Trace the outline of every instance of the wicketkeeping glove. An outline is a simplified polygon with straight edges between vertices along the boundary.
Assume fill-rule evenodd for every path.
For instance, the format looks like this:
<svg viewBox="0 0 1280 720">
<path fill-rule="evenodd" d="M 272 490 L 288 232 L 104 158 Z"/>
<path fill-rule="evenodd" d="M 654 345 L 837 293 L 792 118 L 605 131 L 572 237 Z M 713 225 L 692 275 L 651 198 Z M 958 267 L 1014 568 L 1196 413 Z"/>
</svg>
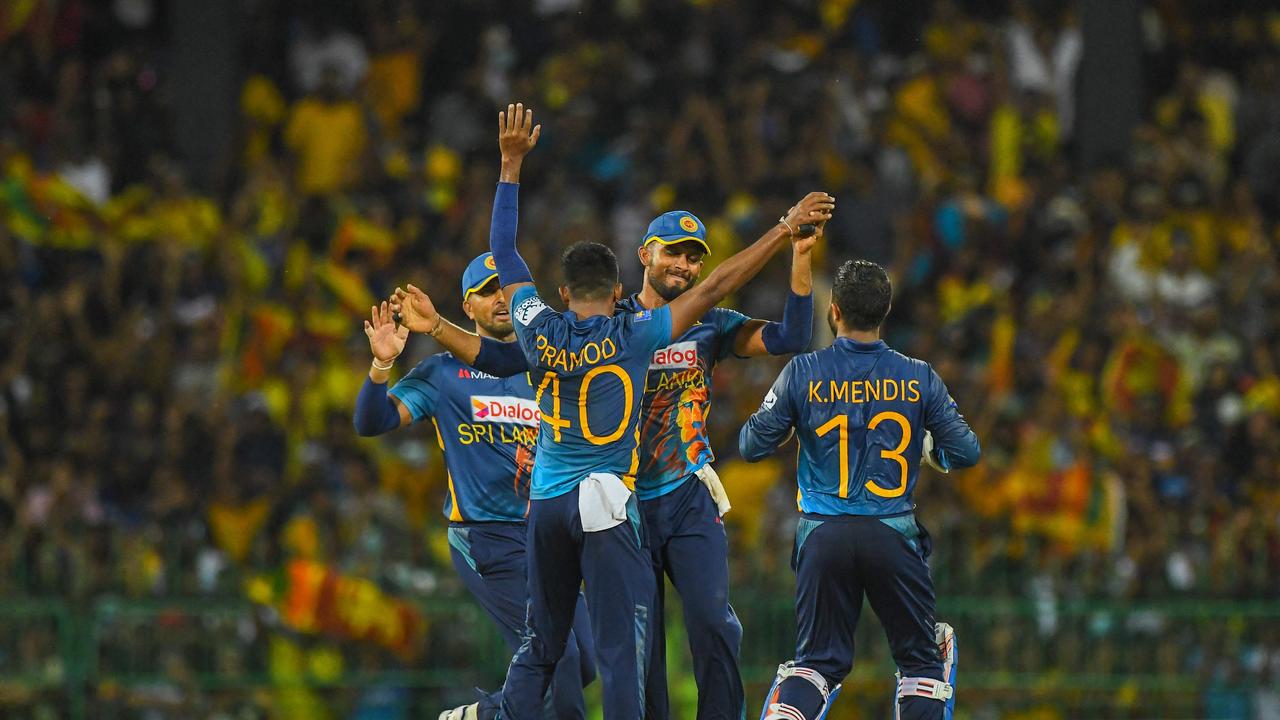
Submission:
<svg viewBox="0 0 1280 720">
<path fill-rule="evenodd" d="M 726 492 L 715 470 L 710 464 L 706 464 L 694 473 L 708 490 L 716 504 L 720 516 L 725 515 L 731 508 L 731 504 Z"/>
</svg>

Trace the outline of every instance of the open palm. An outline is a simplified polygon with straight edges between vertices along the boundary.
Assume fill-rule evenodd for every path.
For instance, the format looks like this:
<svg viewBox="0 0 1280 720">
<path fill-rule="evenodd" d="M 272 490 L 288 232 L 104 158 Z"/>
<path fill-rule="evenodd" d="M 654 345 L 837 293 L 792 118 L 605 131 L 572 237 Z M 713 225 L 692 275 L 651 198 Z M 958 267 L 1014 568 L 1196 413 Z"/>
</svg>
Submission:
<svg viewBox="0 0 1280 720">
<path fill-rule="evenodd" d="M 371 308 L 371 318 L 364 323 L 365 334 L 369 339 L 371 350 L 375 358 L 385 363 L 394 360 L 404 350 L 410 330 L 407 325 L 396 325 L 389 303 L 385 302 Z"/>
<path fill-rule="evenodd" d="M 541 125 L 533 125 L 533 109 L 526 109 L 522 103 L 508 104 L 506 112 L 499 112 L 499 145 L 503 158 L 521 159 L 532 150 L 540 137 Z"/>
</svg>

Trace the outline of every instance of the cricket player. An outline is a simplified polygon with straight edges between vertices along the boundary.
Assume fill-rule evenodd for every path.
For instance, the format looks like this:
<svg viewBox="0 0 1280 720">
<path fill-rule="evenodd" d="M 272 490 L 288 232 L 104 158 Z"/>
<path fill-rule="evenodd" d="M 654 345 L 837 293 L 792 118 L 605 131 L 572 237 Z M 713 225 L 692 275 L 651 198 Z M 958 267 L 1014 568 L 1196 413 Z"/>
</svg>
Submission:
<svg viewBox="0 0 1280 720">
<path fill-rule="evenodd" d="M 357 399 L 354 421 L 358 434 L 371 437 L 430 418 L 447 465 L 448 491 L 444 505 L 452 561 L 465 586 L 494 621 L 513 653 L 522 642 L 527 600 L 525 546 L 529 472 L 538 430 L 538 410 L 526 377 L 498 378 L 468 366 L 447 352 L 433 355 L 416 366 L 388 392 L 389 373 L 405 346 L 409 328 L 397 326 L 385 301 L 363 325 L 375 359 Z M 585 605 L 580 595 L 564 655 L 556 667 L 545 718 L 586 718 L 582 688 L 596 677 Z M 463 311 L 475 322 L 476 333 L 489 338 L 513 338 L 509 309 L 500 290 L 492 256 L 487 252 L 470 262 L 462 277 Z"/>
<path fill-rule="evenodd" d="M 560 313 L 547 306 L 534 288 L 529 270 L 515 250 L 516 186 L 510 167 L 536 143 L 540 128 L 532 126 L 532 113 L 517 104 L 499 115 L 503 168 L 495 202 L 491 251 L 512 310 L 517 340 L 527 362 L 541 415 L 537 462 L 533 473 L 529 522 L 529 615 L 526 641 L 511 663 L 498 718 L 529 718 L 563 649 L 572 609 L 572 595 L 584 580 L 597 646 L 606 720 L 639 719 L 644 714 L 646 673 L 653 632 L 654 575 L 634 488 L 639 464 L 638 441 L 641 401 L 654 353 L 682 335 L 726 295 L 744 284 L 806 223 L 825 223 L 835 203 L 826 193 L 811 193 L 755 244 L 725 261 L 701 284 L 662 307 L 621 314 L 615 311 L 621 296 L 616 257 L 604 244 L 578 242 L 562 254 L 564 282 L 559 294 L 568 311 Z M 441 717 L 489 717 L 489 709 L 469 705 Z"/>
<path fill-rule="evenodd" d="M 698 689 L 698 720 L 742 718 L 745 702 L 738 661 L 742 627 L 729 602 L 727 539 L 721 518 L 729 501 L 710 464 L 714 459 L 707 426 L 711 405 L 711 375 L 717 363 L 728 356 L 747 357 L 798 352 L 808 347 L 813 315 L 811 251 L 820 233 L 793 241 L 791 288 L 780 323 L 753 319 L 732 310 L 714 307 L 675 341 L 654 353 L 649 366 L 640 413 L 640 463 L 635 488 L 653 559 L 657 597 L 652 616 L 655 628 L 663 628 L 664 573 L 669 576 L 681 599 Z M 652 220 L 637 251 L 644 268 L 643 290 L 616 303 L 616 313 L 635 313 L 660 307 L 686 293 L 697 281 L 709 249 L 704 224 L 690 212 L 673 210 Z M 441 344 L 479 368 L 501 378 L 530 370 L 520 346 L 469 333 L 440 318 L 427 294 L 412 286 L 394 299 L 413 330 L 435 329 Z M 661 720 L 669 716 L 665 658 L 665 633 L 654 632 L 646 698 L 648 720 Z"/>
<path fill-rule="evenodd" d="M 914 516 L 912 497 L 922 455 L 943 471 L 975 465 L 980 453 L 978 440 L 961 415 L 939 376 L 925 362 L 896 353 L 880 339 L 880 328 L 891 307 L 891 283 L 882 266 L 863 260 L 845 262 L 837 272 L 828 319 L 837 338 L 828 348 L 795 357 L 784 368 L 758 410 L 740 430 L 740 454 L 751 462 L 773 453 L 795 433 L 799 438 L 798 479 L 800 512 L 793 559 L 797 579 L 796 600 L 798 631 L 796 659 L 782 666 L 761 715 L 768 720 L 812 720 L 823 717 L 853 661 L 853 641 L 864 594 L 884 627 L 899 673 L 897 710 L 903 720 L 933 720 L 949 717 L 953 704 L 954 661 L 945 676 L 938 634 L 951 628 L 934 626 L 935 596 L 926 561 L 931 549 L 928 534 Z"/>
</svg>

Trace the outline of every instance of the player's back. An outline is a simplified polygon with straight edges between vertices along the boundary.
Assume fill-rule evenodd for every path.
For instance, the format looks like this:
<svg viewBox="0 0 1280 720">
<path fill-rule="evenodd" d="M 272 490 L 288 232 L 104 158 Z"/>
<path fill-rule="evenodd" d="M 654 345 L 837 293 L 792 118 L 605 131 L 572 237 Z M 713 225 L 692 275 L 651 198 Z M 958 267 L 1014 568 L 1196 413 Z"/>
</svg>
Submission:
<svg viewBox="0 0 1280 720">
<path fill-rule="evenodd" d="M 752 424 L 765 415 L 767 425 L 775 418 L 783 418 L 796 429 L 800 448 L 798 471 L 801 511 L 825 514 L 886 515 L 910 511 L 926 429 L 943 438 L 954 451 L 959 466 L 977 460 L 977 442 L 936 373 L 924 362 L 895 352 L 882 341 L 864 344 L 841 336 L 828 348 L 795 357 L 783 372 L 761 410 L 744 429 L 744 454 L 755 454 L 747 440 Z"/>
<path fill-rule="evenodd" d="M 638 464 L 638 424 L 646 377 L 653 352 L 669 342 L 671 327 L 669 309 L 580 318 L 571 312 L 557 312 L 544 305 L 530 286 L 517 291 L 512 300 L 518 340 L 531 366 L 530 379 L 541 414 L 537 464 L 532 477 L 531 498 L 552 498 L 569 491 L 590 473 L 609 473 L 620 477 L 632 489 Z"/>
</svg>

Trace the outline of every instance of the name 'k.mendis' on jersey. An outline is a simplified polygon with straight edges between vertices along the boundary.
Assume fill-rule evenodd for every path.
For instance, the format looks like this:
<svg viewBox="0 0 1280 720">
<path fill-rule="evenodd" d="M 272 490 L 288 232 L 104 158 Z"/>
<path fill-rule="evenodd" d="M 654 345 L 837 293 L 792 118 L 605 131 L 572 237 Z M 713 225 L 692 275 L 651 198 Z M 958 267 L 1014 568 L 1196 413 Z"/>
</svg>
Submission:
<svg viewBox="0 0 1280 720">
<path fill-rule="evenodd" d="M 539 426 L 539 413 L 526 374 L 500 379 L 465 365 L 450 353 L 441 353 L 425 359 L 388 391 L 408 408 L 415 423 L 429 417 L 434 421 L 438 441 L 445 457 L 449 491 L 444 504 L 444 515 L 453 522 L 487 521 L 522 522 L 529 508 L 529 475 L 524 467 L 531 461 Z"/>
<path fill-rule="evenodd" d="M 556 497 L 572 490 L 590 473 L 616 474 L 632 490 L 639 464 L 638 443 L 640 413 L 646 378 L 654 352 L 670 343 L 671 321 L 669 308 L 578 318 L 572 311 L 558 312 L 544 304 L 531 285 L 517 289 L 510 303 L 518 342 L 530 367 L 529 381 L 542 416 L 537 448 L 538 460 L 533 473 L 530 497 L 536 500 Z"/>
<path fill-rule="evenodd" d="M 707 432 L 707 421 L 711 408 L 711 380 L 714 364 L 731 353 L 737 332 L 748 319 L 745 315 L 729 309 L 712 308 L 701 320 L 673 342 L 655 352 L 650 362 L 641 413 L 640 440 L 640 464 L 636 479 L 636 492 L 641 501 L 661 496 L 714 458 Z M 620 311 L 630 313 L 645 311 L 634 294 L 617 304 Z"/>
<path fill-rule="evenodd" d="M 774 451 L 796 429 L 799 440 L 798 478 L 800 511 L 831 515 L 891 515 L 910 511 L 926 430 L 933 435 L 935 454 L 944 467 L 966 467 L 976 463 L 980 451 L 977 439 L 960 413 L 939 376 L 927 363 L 895 352 L 882 341 L 863 343 L 839 337 L 830 347 L 795 357 L 784 368 L 759 409 L 741 430 L 740 447 L 745 458 L 754 461 Z"/>
</svg>

